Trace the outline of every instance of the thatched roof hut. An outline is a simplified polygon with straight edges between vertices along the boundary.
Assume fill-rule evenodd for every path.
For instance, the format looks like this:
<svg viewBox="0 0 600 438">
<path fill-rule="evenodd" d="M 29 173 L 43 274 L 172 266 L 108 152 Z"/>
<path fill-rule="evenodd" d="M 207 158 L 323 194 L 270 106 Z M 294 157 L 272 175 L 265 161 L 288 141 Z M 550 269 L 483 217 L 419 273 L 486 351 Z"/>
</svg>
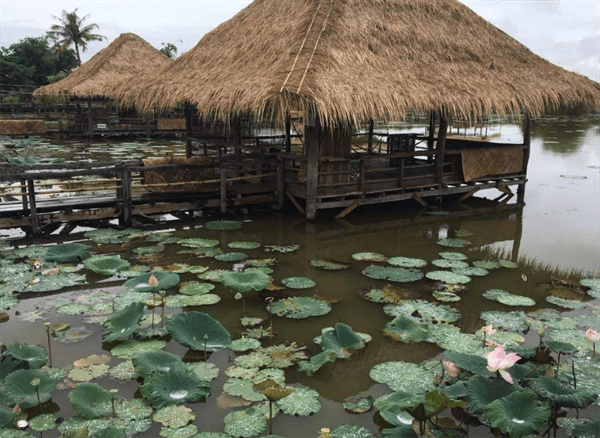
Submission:
<svg viewBox="0 0 600 438">
<path fill-rule="evenodd" d="M 60 95 L 64 94 L 83 97 L 99 96 L 111 98 L 115 97 L 114 90 L 116 85 L 127 78 L 137 77 L 141 74 L 153 69 L 160 69 L 173 62 L 170 59 L 137 35 L 130 33 L 124 33 L 63 80 L 37 89 L 33 93 L 35 97 Z"/>
<path fill-rule="evenodd" d="M 463 117 L 489 115 L 494 111 L 517 113 L 523 109 L 533 114 L 543 113 L 550 107 L 582 105 L 600 107 L 600 84 L 557 66 L 540 57 L 456 0 L 256 0 L 238 14 L 203 37 L 197 45 L 163 70 L 123 85 L 118 93 L 125 102 L 151 111 L 156 105 L 166 108 L 185 101 L 194 104 L 203 118 L 227 119 L 233 114 L 250 113 L 260 116 L 280 116 L 290 109 L 316 108 L 323 122 L 339 120 L 355 123 L 371 119 L 400 120 L 410 111 L 425 112 L 443 109 Z"/>
</svg>

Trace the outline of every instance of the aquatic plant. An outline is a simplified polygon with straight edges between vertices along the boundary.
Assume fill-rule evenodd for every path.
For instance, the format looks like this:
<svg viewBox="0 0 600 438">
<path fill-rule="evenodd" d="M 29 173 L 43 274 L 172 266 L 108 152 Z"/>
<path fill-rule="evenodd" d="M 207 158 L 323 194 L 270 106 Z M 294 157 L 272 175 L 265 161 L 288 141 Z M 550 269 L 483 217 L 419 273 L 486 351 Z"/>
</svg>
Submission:
<svg viewBox="0 0 600 438">
<path fill-rule="evenodd" d="M 222 273 L 220 277 L 221 283 L 225 286 L 231 288 L 240 293 L 246 293 L 252 291 L 262 291 L 270 284 L 270 276 L 260 271 L 252 270 L 253 271 L 239 272 L 226 271 Z"/>
<path fill-rule="evenodd" d="M 238 252 L 228 252 L 230 253 L 226 253 L 215 255 L 215 257 L 214 258 L 219 261 L 228 262 L 236 262 L 241 261 L 247 259 L 248 256 L 244 253 Z"/>
<path fill-rule="evenodd" d="M 142 394 L 154 408 L 159 409 L 171 405 L 182 405 L 187 403 L 196 402 L 206 397 L 210 394 L 210 383 L 201 380 L 191 371 L 186 368 L 175 367 L 166 372 L 155 371 L 146 377 L 143 384 L 140 388 Z"/>
<path fill-rule="evenodd" d="M 56 386 L 56 381 L 45 373 L 35 370 L 29 370 L 19 369 L 7 375 L 0 386 L 0 402 L 5 405 L 13 407 L 18 404 L 21 408 L 26 409 L 34 407 L 51 399 L 54 390 Z"/>
<path fill-rule="evenodd" d="M 329 260 L 313 260 L 315 259 L 309 261 L 310 266 L 326 270 L 335 271 L 349 269 L 350 265 L 343 263 L 338 262 Z"/>
<path fill-rule="evenodd" d="M 207 294 L 215 288 L 214 284 L 209 283 L 193 282 L 189 282 L 182 285 L 179 290 L 180 294 L 193 296 L 196 295 L 203 295 Z"/>
<path fill-rule="evenodd" d="M 43 366 L 48 359 L 48 353 L 45 348 L 39 346 L 19 343 L 15 343 L 6 348 L 5 355 L 10 356 L 19 361 L 25 361 L 30 369 L 37 369 Z"/>
<path fill-rule="evenodd" d="M 176 367 L 183 368 L 186 366 L 181 359 L 177 355 L 161 350 L 156 350 L 154 351 L 148 351 L 139 353 L 133 356 L 132 361 L 133 366 L 136 372 L 140 377 L 145 378 L 155 371 L 167 373 Z"/>
<path fill-rule="evenodd" d="M 422 279 L 424 275 L 422 272 L 414 269 L 409 269 L 372 265 L 362 270 L 363 275 L 375 279 L 404 283 L 409 282 L 414 282 Z"/>
<path fill-rule="evenodd" d="M 392 257 L 387 259 L 387 262 L 392 265 L 397 267 L 408 268 L 421 268 L 427 266 L 427 261 L 422 259 L 413 258 L 405 257 Z"/>
<path fill-rule="evenodd" d="M 231 242 L 227 244 L 228 247 L 232 249 L 248 249 L 248 250 L 260 248 L 261 244 L 256 242 L 240 241 L 234 241 L 236 242 Z"/>
<path fill-rule="evenodd" d="M 180 278 L 178 274 L 164 271 L 154 271 L 156 272 L 142 274 L 125 282 L 122 286 L 127 289 L 138 292 L 157 292 L 161 290 L 167 290 L 175 286 L 180 282 Z M 152 278 L 155 278 L 156 283 L 150 284 Z"/>
<path fill-rule="evenodd" d="M 487 355 L 488 369 L 491 372 L 497 372 L 508 382 L 512 384 L 513 380 L 510 374 L 506 370 L 514 365 L 518 361 L 521 359 L 516 353 L 507 354 L 504 349 L 502 345 L 498 345 L 494 350 Z"/>
<path fill-rule="evenodd" d="M 60 244 L 50 247 L 46 252 L 44 258 L 47 262 L 70 263 L 79 263 L 90 257 L 90 255 L 92 248 L 88 245 L 76 243 L 69 243 L 67 244 Z"/>
<path fill-rule="evenodd" d="M 330 304 L 324 300 L 307 297 L 291 297 L 273 302 L 268 308 L 269 312 L 278 316 L 294 319 L 301 319 L 313 316 L 321 316 L 330 312 L 332 308 Z"/>
<path fill-rule="evenodd" d="M 201 312 L 192 312 L 183 314 L 176 314 L 167 322 L 166 326 L 168 331 L 177 342 L 194 350 L 212 352 L 222 348 L 227 348 L 231 343 L 231 338 L 229 333 L 220 322 L 209 315 Z"/>
<path fill-rule="evenodd" d="M 308 278 L 304 277 L 290 277 L 282 280 L 281 282 L 287 287 L 291 289 L 304 289 L 311 288 L 316 286 L 316 282 Z"/>
<path fill-rule="evenodd" d="M 110 414 L 112 411 L 112 396 L 110 392 L 104 389 L 100 385 L 93 383 L 79 383 L 74 390 L 70 392 L 68 397 L 71 404 L 79 416 L 83 418 L 90 419 L 100 418 Z"/>
<path fill-rule="evenodd" d="M 378 262 L 385 262 L 387 261 L 387 257 L 382 254 L 371 252 L 359 252 L 361 253 L 356 253 L 352 255 L 352 258 L 357 261 Z"/>
<path fill-rule="evenodd" d="M 128 339 L 136 330 L 144 311 L 145 307 L 145 303 L 133 303 L 121 309 L 109 317 L 105 324 L 108 330 L 107 336 L 104 339 L 105 342 L 112 342 L 118 340 Z"/>
</svg>

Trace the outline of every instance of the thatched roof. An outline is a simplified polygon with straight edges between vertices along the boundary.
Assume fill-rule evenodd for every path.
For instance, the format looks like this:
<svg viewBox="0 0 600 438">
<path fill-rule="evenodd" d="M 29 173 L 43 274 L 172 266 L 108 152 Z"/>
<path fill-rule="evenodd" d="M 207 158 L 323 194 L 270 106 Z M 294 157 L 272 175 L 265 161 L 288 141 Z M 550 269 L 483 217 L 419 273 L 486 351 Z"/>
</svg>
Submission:
<svg viewBox="0 0 600 438">
<path fill-rule="evenodd" d="M 130 33 L 123 33 L 102 50 L 64 79 L 55 83 L 36 89 L 33 94 L 37 97 L 64 94 L 80 96 L 95 96 L 114 97 L 113 92 L 117 84 L 131 77 L 137 77 L 141 74 L 153 69 L 161 68 L 174 62 L 137 35 Z"/>
<path fill-rule="evenodd" d="M 409 111 L 429 111 L 444 108 L 451 113 L 469 116 L 489 115 L 494 111 L 518 113 L 522 108 L 539 115 L 549 107 L 580 105 L 600 106 L 600 84 L 554 65 L 538 56 L 456 0 L 256 0 L 235 16 L 204 36 L 196 46 L 160 72 L 149 74 L 142 80 L 131 81 L 119 88 L 120 97 L 127 103 L 150 111 L 155 105 L 166 108 L 185 101 L 195 104 L 202 117 L 226 119 L 232 114 L 249 112 L 259 116 L 279 116 L 289 109 L 316 107 L 323 120 L 365 121 L 369 119 L 400 120 Z"/>
</svg>

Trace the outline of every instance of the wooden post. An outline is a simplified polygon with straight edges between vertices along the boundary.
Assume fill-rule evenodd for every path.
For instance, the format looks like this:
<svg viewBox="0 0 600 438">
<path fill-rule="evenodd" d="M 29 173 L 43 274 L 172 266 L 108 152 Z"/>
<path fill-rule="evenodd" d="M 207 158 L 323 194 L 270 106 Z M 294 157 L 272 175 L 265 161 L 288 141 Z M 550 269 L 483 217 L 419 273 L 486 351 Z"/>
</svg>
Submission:
<svg viewBox="0 0 600 438">
<path fill-rule="evenodd" d="M 88 100 L 88 132 L 91 137 L 92 137 L 94 128 L 93 127 L 93 121 L 92 102 L 92 98 L 88 96 L 87 102 Z"/>
<path fill-rule="evenodd" d="M 319 175 L 320 139 L 321 128 L 319 119 L 317 113 L 308 114 L 305 128 L 307 156 L 307 170 L 306 193 L 306 218 L 312 220 L 316 217 L 317 207 L 317 195 Z"/>
<path fill-rule="evenodd" d="M 227 181 L 227 170 L 225 167 L 221 167 L 220 170 L 220 201 L 221 213 L 225 214 L 227 209 L 226 201 Z"/>
<path fill-rule="evenodd" d="M 39 232 L 39 224 L 37 214 L 37 210 L 35 197 L 35 193 L 34 180 L 27 180 L 27 187 L 28 191 L 30 216 L 31 226 L 33 235 L 37 235 Z"/>
<path fill-rule="evenodd" d="M 436 148 L 435 158 L 436 178 L 436 182 L 442 186 L 443 186 L 443 171 L 444 167 L 445 153 L 447 130 L 447 119 L 443 109 L 440 113 L 440 124 L 437 143 Z"/>
<path fill-rule="evenodd" d="M 286 145 L 286 153 L 291 153 L 291 117 L 289 113 L 286 114 L 285 125 Z"/>
<path fill-rule="evenodd" d="M 22 201 L 23 211 L 26 211 L 28 208 L 28 201 L 26 193 L 27 193 L 27 185 L 26 180 L 21 180 L 21 185 Z"/>
<path fill-rule="evenodd" d="M 531 120 L 530 115 L 527 111 L 525 114 L 524 126 L 523 157 L 523 169 L 522 173 L 526 178 L 530 155 L 531 135 Z M 517 203 L 524 203 L 525 194 L 525 182 L 519 185 L 517 193 Z"/>
<path fill-rule="evenodd" d="M 285 165 L 283 157 L 278 157 L 277 173 L 278 189 L 277 187 L 278 193 L 278 209 L 281 210 L 284 204 L 285 188 Z"/>
<path fill-rule="evenodd" d="M 374 121 L 372 118 L 369 120 L 369 124 L 368 143 L 368 153 L 369 155 L 373 153 L 373 147 L 374 127 Z"/>
<path fill-rule="evenodd" d="M 364 195 L 365 187 L 364 188 L 365 180 L 365 162 L 363 158 L 362 157 L 359 161 L 359 192 L 363 195 Z"/>
<path fill-rule="evenodd" d="M 429 153 L 430 152 L 434 151 L 435 133 L 436 119 L 436 115 L 434 111 L 430 112 L 429 130 L 427 144 Z M 433 156 L 429 155 L 427 159 L 427 160 L 430 164 L 433 160 Z"/>
<path fill-rule="evenodd" d="M 521 208 L 516 215 L 517 226 L 516 229 L 516 234 L 513 243 L 511 258 L 511 262 L 518 263 L 523 231 L 523 208 Z"/>
<path fill-rule="evenodd" d="M 122 206 L 122 210 L 120 220 L 121 225 L 127 227 L 131 227 L 133 222 L 132 215 L 133 206 L 132 199 L 132 178 L 131 173 L 129 169 L 121 170 L 120 177 L 121 175 L 121 184 L 120 191 Z"/>
<path fill-rule="evenodd" d="M 185 127 L 186 149 L 186 157 L 188 158 L 192 157 L 193 153 L 192 148 L 192 139 L 191 141 L 192 133 L 192 118 L 190 104 L 186 102 L 184 107 Z"/>
</svg>

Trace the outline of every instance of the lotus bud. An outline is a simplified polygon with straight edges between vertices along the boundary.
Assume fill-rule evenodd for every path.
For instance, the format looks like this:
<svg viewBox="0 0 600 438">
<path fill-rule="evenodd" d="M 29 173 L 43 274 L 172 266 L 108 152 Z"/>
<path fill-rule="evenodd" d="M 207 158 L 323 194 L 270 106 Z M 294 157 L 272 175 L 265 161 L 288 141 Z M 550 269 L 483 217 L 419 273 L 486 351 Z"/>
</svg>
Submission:
<svg viewBox="0 0 600 438">
<path fill-rule="evenodd" d="M 318 438 L 330 438 L 332 437 L 331 432 L 332 431 L 328 428 L 324 427 L 320 429 L 319 436 Z"/>
<path fill-rule="evenodd" d="M 443 360 L 442 362 L 447 374 L 452 378 L 457 378 L 460 373 L 460 368 L 458 367 L 452 362 L 448 360 Z"/>
<path fill-rule="evenodd" d="M 34 387 L 38 387 L 41 383 L 41 379 L 39 378 L 35 378 L 31 380 L 30 384 Z"/>
<path fill-rule="evenodd" d="M 154 288 L 158 286 L 159 283 L 156 277 L 151 273 L 148 280 L 148 285 Z"/>
<path fill-rule="evenodd" d="M 166 291 L 162 290 L 158 292 L 162 299 L 163 298 L 164 298 L 166 294 Z"/>
<path fill-rule="evenodd" d="M 20 404 L 16 404 L 13 409 L 13 413 L 16 415 L 19 415 L 22 411 L 19 405 Z"/>
<path fill-rule="evenodd" d="M 235 294 L 234 298 L 237 300 L 239 300 L 243 298 L 243 295 L 242 294 L 238 292 L 238 293 Z"/>
<path fill-rule="evenodd" d="M 545 332 L 547 327 L 543 324 L 538 328 L 538 335 L 541 337 L 545 336 Z"/>
<path fill-rule="evenodd" d="M 28 421 L 23 419 L 24 420 L 19 420 L 17 423 L 17 427 L 20 429 L 25 429 L 27 428 L 29 424 Z"/>
<path fill-rule="evenodd" d="M 586 332 L 586 339 L 590 342 L 594 342 L 592 343 L 599 342 L 600 342 L 600 334 L 591 328 L 589 328 Z"/>
<path fill-rule="evenodd" d="M 493 335 L 492 334 L 496 333 L 496 328 L 495 330 L 491 324 L 488 325 L 483 327 L 482 326 L 482 330 L 485 334 L 489 335 Z"/>
</svg>

